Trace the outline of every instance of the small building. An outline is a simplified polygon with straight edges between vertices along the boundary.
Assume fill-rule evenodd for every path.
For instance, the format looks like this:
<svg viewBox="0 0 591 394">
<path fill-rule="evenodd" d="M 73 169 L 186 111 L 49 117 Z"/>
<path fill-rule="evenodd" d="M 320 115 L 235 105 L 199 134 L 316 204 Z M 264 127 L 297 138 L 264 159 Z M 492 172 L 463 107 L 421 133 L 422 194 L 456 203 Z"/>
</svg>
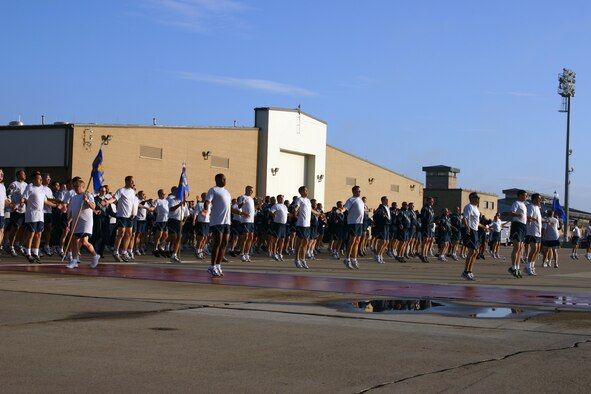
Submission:
<svg viewBox="0 0 591 394">
<path fill-rule="evenodd" d="M 424 198 L 434 197 L 434 209 L 437 216 L 443 208 L 447 208 L 454 212 L 457 207 L 462 208 L 469 203 L 469 194 L 476 190 L 457 188 L 457 174 L 460 173 L 460 169 L 442 165 L 426 166 L 421 169 L 426 173 L 426 179 L 424 193 Z M 476 191 L 480 197 L 479 211 L 488 219 L 492 219 L 497 212 L 498 208 L 498 196 L 492 193 Z"/>
</svg>

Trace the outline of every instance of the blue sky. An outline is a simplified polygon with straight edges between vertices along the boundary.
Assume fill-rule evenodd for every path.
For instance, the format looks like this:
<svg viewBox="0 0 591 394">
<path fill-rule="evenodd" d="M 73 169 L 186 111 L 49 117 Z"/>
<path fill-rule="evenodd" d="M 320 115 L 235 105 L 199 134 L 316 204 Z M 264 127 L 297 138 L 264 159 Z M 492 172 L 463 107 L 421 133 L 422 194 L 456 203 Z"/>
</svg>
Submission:
<svg viewBox="0 0 591 394">
<path fill-rule="evenodd" d="M 559 113 L 561 99 L 557 94 L 557 77 L 565 66 L 577 72 L 576 95 L 572 104 L 571 146 L 572 150 L 571 207 L 591 211 L 591 156 L 586 151 L 590 143 L 590 82 L 591 3 L 587 1 L 501 0 L 492 1 L 306 0 L 291 2 L 276 0 L 88 0 L 22 0 L 1 2 L 0 47 L 3 58 L 1 69 L 0 125 L 20 117 L 26 123 L 40 123 L 42 113 L 48 121 L 149 124 L 155 116 L 159 124 L 210 126 L 253 126 L 255 107 L 295 107 L 328 122 L 328 143 L 398 172 L 424 182 L 422 166 L 443 164 L 461 168 L 458 186 L 501 194 L 501 189 L 517 187 L 564 195 L 566 114 Z"/>
</svg>

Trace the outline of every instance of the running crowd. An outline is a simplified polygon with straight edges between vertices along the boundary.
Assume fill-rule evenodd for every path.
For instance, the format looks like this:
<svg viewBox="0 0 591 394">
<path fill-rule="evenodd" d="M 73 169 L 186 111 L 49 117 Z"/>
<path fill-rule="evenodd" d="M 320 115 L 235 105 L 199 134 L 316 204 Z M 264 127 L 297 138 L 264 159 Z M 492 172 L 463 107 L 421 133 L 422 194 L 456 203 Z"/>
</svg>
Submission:
<svg viewBox="0 0 591 394">
<path fill-rule="evenodd" d="M 49 174 L 17 172 L 15 181 L 6 189 L 3 183 L 4 173 L 0 169 L 0 242 L 5 252 L 16 258 L 20 253 L 31 263 L 40 263 L 43 256 L 57 254 L 68 261 L 67 267 L 73 269 L 79 266 L 81 249 L 86 249 L 91 256 L 90 266 L 95 269 L 108 251 L 117 262 L 127 262 L 149 251 L 174 263 L 180 263 L 181 250 L 190 247 L 198 259 L 205 259 L 209 254 L 211 261 L 208 271 L 212 276 L 223 276 L 222 266 L 226 253 L 247 263 L 254 253 L 265 253 L 278 262 L 293 254 L 295 267 L 306 269 L 325 243 L 333 259 L 342 259 L 347 269 L 359 269 L 358 257 L 373 252 L 375 263 L 384 264 L 386 255 L 402 263 L 415 256 L 427 264 L 432 256 L 440 261 L 466 259 L 462 278 L 475 281 L 473 270 L 477 259 L 484 259 L 487 252 L 495 259 L 501 258 L 499 251 L 502 228 L 510 226 L 510 238 L 513 244 L 509 273 L 517 278 L 522 278 L 521 265 L 527 275 L 536 275 L 536 261 L 541 252 L 544 267 L 557 266 L 561 223 L 552 211 L 541 214 L 539 194 L 533 194 L 527 203 L 527 191 L 519 191 L 517 200 L 511 207 L 512 222 L 503 224 L 498 213 L 490 220 L 479 213 L 479 194 L 471 192 L 468 205 L 452 212 L 446 207 L 436 216 L 433 198 L 428 198 L 419 212 L 412 202 L 391 203 L 385 195 L 376 209 L 368 208 L 359 186 L 352 187 L 352 195 L 345 202 L 339 201 L 328 211 L 324 211 L 322 204 L 308 197 L 308 188 L 302 185 L 290 202 L 282 195 L 256 198 L 252 186 L 246 186 L 243 194 L 233 199 L 226 189 L 225 174 L 216 174 L 214 186 L 193 201 L 177 195 L 177 187 L 172 187 L 169 194 L 163 189 L 157 191 L 158 199 L 149 199 L 144 191 L 137 191 L 133 176 L 124 177 L 124 185 L 113 192 L 104 184 L 93 194 L 87 192 L 87 184 L 78 176 L 64 183 L 52 180 Z M 578 259 L 578 247 L 583 235 L 576 221 L 572 230 L 572 259 Z M 585 230 L 587 245 L 591 245 L 591 220 Z M 591 261 L 591 247 L 587 246 L 587 257 Z"/>
</svg>

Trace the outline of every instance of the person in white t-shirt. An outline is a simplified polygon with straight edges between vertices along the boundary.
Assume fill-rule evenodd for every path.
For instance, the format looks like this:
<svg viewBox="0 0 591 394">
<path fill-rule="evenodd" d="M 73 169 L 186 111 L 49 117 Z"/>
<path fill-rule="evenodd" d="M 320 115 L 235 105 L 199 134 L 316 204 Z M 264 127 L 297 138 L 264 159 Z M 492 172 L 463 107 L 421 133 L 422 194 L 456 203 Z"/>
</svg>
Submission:
<svg viewBox="0 0 591 394">
<path fill-rule="evenodd" d="M 133 176 L 125 176 L 125 186 L 118 189 L 110 199 L 104 200 L 101 204 L 105 205 L 112 203 L 116 203 L 117 219 L 116 225 L 117 229 L 113 254 L 114 259 L 119 262 L 123 261 L 128 262 L 130 258 L 127 251 L 130 243 L 133 231 L 132 228 L 133 224 L 132 222 L 134 215 L 134 204 L 136 200 L 135 184 Z M 119 252 L 120 247 L 122 251 L 121 256 Z"/>
<path fill-rule="evenodd" d="M 559 236 L 560 238 L 559 226 L 560 224 L 558 220 L 555 216 L 555 212 L 550 210 L 549 216 L 546 220 L 543 226 L 543 234 L 544 246 L 546 247 L 546 251 L 544 255 L 544 260 L 543 267 L 551 267 L 554 260 L 554 267 L 558 269 L 558 253 L 557 251 L 560 246 Z"/>
<path fill-rule="evenodd" d="M 25 205 L 21 202 L 23 194 L 27 186 L 26 180 L 27 178 L 24 170 L 19 170 L 16 174 L 16 180 L 9 185 L 7 189 L 7 195 L 11 202 L 7 212 L 11 215 L 6 229 L 8 238 L 10 245 L 10 254 L 14 257 L 19 256 L 15 249 L 15 245 L 18 237 L 20 242 L 22 239 L 22 231 L 20 231 L 24 224 L 25 214 Z M 19 244 L 23 245 L 23 241 Z"/>
<path fill-rule="evenodd" d="M 305 260 L 305 256 L 308 246 L 310 235 L 310 222 L 312 213 L 319 215 L 320 213 L 312 209 L 310 200 L 308 198 L 308 188 L 305 186 L 301 186 L 298 190 L 300 196 L 294 203 L 295 208 L 294 212 L 294 216 L 297 217 L 296 226 L 296 253 L 294 263 L 297 268 L 309 268 Z"/>
<path fill-rule="evenodd" d="M 148 212 L 153 212 L 153 208 L 150 204 L 144 191 L 140 191 L 137 193 L 138 203 L 138 209 L 136 218 L 136 236 L 134 241 L 135 253 L 136 255 L 140 255 L 144 254 L 145 250 L 145 246 L 147 230 L 147 216 Z"/>
<path fill-rule="evenodd" d="M 5 210 L 10 204 L 10 200 L 7 199 L 6 193 L 6 189 L 3 183 L 4 177 L 4 173 L 2 169 L 0 169 L 0 248 L 3 244 L 4 233 L 5 221 Z"/>
<path fill-rule="evenodd" d="M 50 246 L 50 239 L 52 231 L 53 224 L 52 223 L 52 207 L 48 206 L 45 206 L 44 211 L 44 231 L 42 235 L 42 243 L 44 243 L 43 251 L 46 255 L 51 256 L 52 252 Z M 51 177 L 49 173 L 42 173 L 42 185 L 46 196 L 49 201 L 56 202 L 53 192 L 51 188 Z"/>
<path fill-rule="evenodd" d="M 241 251 L 240 256 L 242 262 L 250 262 L 250 250 L 254 237 L 254 229 L 255 207 L 254 199 L 252 197 L 254 190 L 252 186 L 245 186 L 245 193 L 237 198 L 238 208 L 240 211 L 240 222 L 241 226 L 239 243 Z"/>
<path fill-rule="evenodd" d="M 178 187 L 174 186 L 171 189 L 171 193 L 167 198 L 169 210 L 167 226 L 168 234 L 167 243 L 169 244 L 170 258 L 170 262 L 175 263 L 182 263 L 178 256 L 179 251 L 180 249 L 182 232 L 182 226 L 183 220 L 186 220 L 187 216 L 185 213 L 185 205 L 186 201 L 183 195 L 181 199 L 177 194 Z"/>
<path fill-rule="evenodd" d="M 524 243 L 526 234 L 527 214 L 527 208 L 525 204 L 528 194 L 525 190 L 519 190 L 517 194 L 518 198 L 511 206 L 511 211 L 512 221 L 510 231 L 510 237 L 513 243 L 513 249 L 511 257 L 512 265 L 507 271 L 516 278 L 523 278 L 520 269 L 520 263 L 524 250 Z"/>
<path fill-rule="evenodd" d="M 525 272 L 531 276 L 535 276 L 536 274 L 535 266 L 536 260 L 541 248 L 542 225 L 543 219 L 540 209 L 541 197 L 537 192 L 531 195 L 531 203 L 528 207 L 527 214 L 526 234 L 525 243 L 529 245 L 529 256 L 527 256 Z"/>
<path fill-rule="evenodd" d="M 207 271 L 214 277 L 224 276 L 221 266 L 224 258 L 225 249 L 227 245 L 229 237 L 231 220 L 231 195 L 225 188 L 226 182 L 226 178 L 224 174 L 220 173 L 215 176 L 215 186 L 209 189 L 205 197 L 204 209 L 201 214 L 205 216 L 209 213 L 210 221 L 210 232 L 213 242 L 211 254 L 211 264 Z"/>
<path fill-rule="evenodd" d="M 193 224 L 194 226 L 196 237 L 196 251 L 195 251 L 197 259 L 204 259 L 204 255 L 206 252 L 207 241 L 209 236 L 210 212 L 208 211 L 204 214 L 201 213 L 205 211 L 205 204 L 207 193 L 203 192 L 200 197 L 200 201 L 197 201 L 194 210 Z"/>
<path fill-rule="evenodd" d="M 349 241 L 347 245 L 346 254 L 343 264 L 349 269 L 355 268 L 359 270 L 359 265 L 357 259 L 359 245 L 363 232 L 363 222 L 365 211 L 365 205 L 361 197 L 361 190 L 359 186 L 354 186 L 352 189 L 352 195 L 344 204 L 342 211 L 348 211 L 347 220 L 347 229 L 349 236 Z"/>
<path fill-rule="evenodd" d="M 271 225 L 269 250 L 275 260 L 279 261 L 283 261 L 283 255 L 282 253 L 285 240 L 287 236 L 287 229 L 286 225 L 289 213 L 286 204 L 285 206 L 284 196 L 280 194 L 276 198 L 276 202 L 270 207 L 269 211 L 273 221 Z M 274 202 L 272 197 L 271 203 Z"/>
<path fill-rule="evenodd" d="M 167 226 L 169 211 L 169 207 L 164 190 L 162 189 L 157 190 L 158 198 L 153 201 L 153 207 L 156 217 L 154 225 L 156 231 L 154 237 L 154 247 L 153 254 L 157 257 L 165 257 L 167 253 L 163 245 L 168 236 L 167 231 Z"/>
<path fill-rule="evenodd" d="M 100 257 L 96 252 L 93 246 L 89 241 L 89 237 L 92 235 L 93 227 L 93 211 L 96 207 L 94 198 L 91 194 L 85 193 L 85 182 L 81 180 L 76 183 L 75 191 L 77 194 L 70 199 L 70 203 L 68 207 L 68 219 L 71 223 L 73 238 L 70 247 L 72 258 L 66 268 L 72 269 L 77 268 L 80 262 L 80 250 L 83 246 L 91 255 L 91 260 L 90 267 L 95 269 L 98 265 Z"/>
<path fill-rule="evenodd" d="M 582 236 L 580 228 L 578 226 L 578 220 L 574 220 L 573 224 L 571 241 L 572 247 L 571 259 L 577 259 L 578 261 L 578 252 L 580 241 Z"/>
<path fill-rule="evenodd" d="M 57 207 L 58 205 L 48 200 L 42 184 L 42 177 L 40 173 L 36 172 L 31 175 L 31 184 L 27 186 L 21 198 L 21 203 L 26 204 L 25 217 L 25 227 L 28 233 L 25 240 L 26 246 L 26 257 L 29 262 L 40 263 L 39 250 L 41 238 L 44 228 L 44 206 Z"/>
<path fill-rule="evenodd" d="M 462 277 L 471 281 L 475 280 L 473 273 L 473 269 L 480 245 L 478 233 L 479 228 L 485 228 L 485 226 L 480 223 L 480 213 L 478 206 L 480 198 L 476 192 L 472 192 L 469 196 L 469 203 L 464 207 L 462 220 L 465 227 L 465 231 L 463 243 L 468 249 L 468 253 L 465 262 L 465 268 Z"/>
</svg>

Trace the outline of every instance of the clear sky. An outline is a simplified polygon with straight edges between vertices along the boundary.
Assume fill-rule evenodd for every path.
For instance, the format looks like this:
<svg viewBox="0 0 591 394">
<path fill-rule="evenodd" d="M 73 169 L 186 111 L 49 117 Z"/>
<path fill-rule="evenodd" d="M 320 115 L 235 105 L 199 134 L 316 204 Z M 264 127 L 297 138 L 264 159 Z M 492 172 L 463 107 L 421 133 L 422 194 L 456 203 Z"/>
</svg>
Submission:
<svg viewBox="0 0 591 394">
<path fill-rule="evenodd" d="M 20 118 L 27 124 L 56 121 L 100 123 L 149 124 L 155 116 L 159 124 L 209 126 L 253 126 L 255 107 L 296 107 L 328 123 L 328 143 L 423 182 L 422 166 L 443 164 L 460 168 L 458 186 L 500 194 L 504 188 L 522 188 L 564 195 L 566 115 L 558 112 L 561 100 L 557 93 L 558 75 L 565 66 L 577 72 L 576 95 L 572 102 L 571 145 L 572 150 L 571 207 L 591 211 L 591 156 L 586 152 L 590 144 L 591 98 L 591 2 L 586 0 L 562 1 L 534 0 L 433 0 L 399 1 L 302 0 L 295 2 L 276 0 L 7 0 L 0 2 L 0 45 L 1 55 L 0 125 Z"/>
</svg>

